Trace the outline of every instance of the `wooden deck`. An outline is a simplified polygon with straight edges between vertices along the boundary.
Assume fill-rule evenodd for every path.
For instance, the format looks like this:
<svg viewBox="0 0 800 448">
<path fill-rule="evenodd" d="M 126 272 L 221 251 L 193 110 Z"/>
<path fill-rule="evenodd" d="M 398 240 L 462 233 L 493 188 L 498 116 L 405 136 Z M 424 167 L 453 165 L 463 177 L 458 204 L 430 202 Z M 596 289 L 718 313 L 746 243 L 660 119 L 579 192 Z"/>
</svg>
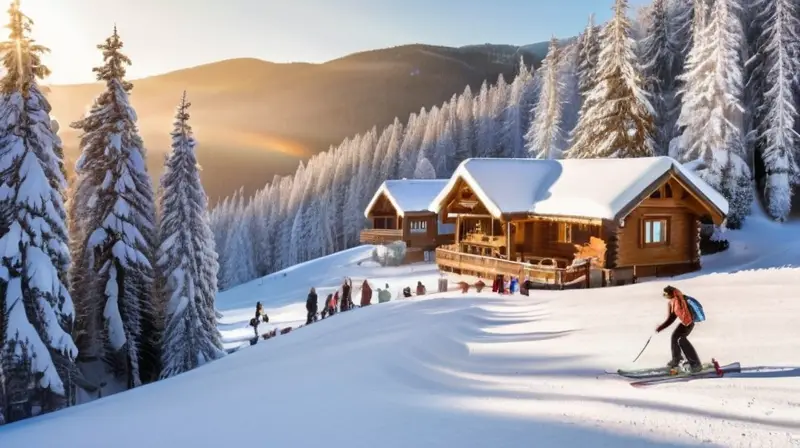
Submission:
<svg viewBox="0 0 800 448">
<path fill-rule="evenodd" d="M 472 275 L 490 279 L 499 274 L 516 277 L 523 281 L 526 277 L 538 285 L 560 289 L 569 288 L 589 288 L 591 279 L 590 273 L 591 267 L 588 263 L 583 265 L 561 268 L 554 266 L 544 266 L 490 257 L 461 253 L 454 250 L 451 246 L 436 249 L 436 262 L 441 270 L 466 275 Z"/>
<path fill-rule="evenodd" d="M 403 240 L 403 234 L 402 229 L 363 229 L 360 234 L 360 244 L 388 244 L 397 241 Z"/>
</svg>

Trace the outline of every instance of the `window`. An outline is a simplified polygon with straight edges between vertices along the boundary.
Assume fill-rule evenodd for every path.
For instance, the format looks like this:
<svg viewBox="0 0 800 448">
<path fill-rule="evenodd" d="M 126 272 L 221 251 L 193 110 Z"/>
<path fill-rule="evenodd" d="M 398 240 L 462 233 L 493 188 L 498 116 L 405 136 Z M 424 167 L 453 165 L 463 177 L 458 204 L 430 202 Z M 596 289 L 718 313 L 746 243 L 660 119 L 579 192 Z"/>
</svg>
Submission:
<svg viewBox="0 0 800 448">
<path fill-rule="evenodd" d="M 666 245 L 668 242 L 668 226 L 669 222 L 667 218 L 649 218 L 644 220 L 643 221 L 643 241 L 644 245 Z"/>
<path fill-rule="evenodd" d="M 423 233 L 427 232 L 427 221 L 423 220 L 411 220 L 409 223 L 409 228 L 411 233 Z"/>
<path fill-rule="evenodd" d="M 563 243 L 572 243 L 572 224 L 568 223 L 558 223 L 558 242 Z"/>
</svg>

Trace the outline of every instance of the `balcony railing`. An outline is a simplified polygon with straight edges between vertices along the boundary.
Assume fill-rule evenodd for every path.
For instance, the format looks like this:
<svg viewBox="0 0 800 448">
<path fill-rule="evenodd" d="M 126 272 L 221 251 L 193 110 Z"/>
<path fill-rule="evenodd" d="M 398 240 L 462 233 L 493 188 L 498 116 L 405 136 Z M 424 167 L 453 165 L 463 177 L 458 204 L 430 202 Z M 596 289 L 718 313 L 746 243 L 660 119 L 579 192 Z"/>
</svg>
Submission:
<svg viewBox="0 0 800 448">
<path fill-rule="evenodd" d="M 360 240 L 361 244 L 388 244 L 403 239 L 402 229 L 363 229 L 360 234 Z"/>
<path fill-rule="evenodd" d="M 533 282 L 556 287 L 560 289 L 567 287 L 589 287 L 590 281 L 590 271 L 591 267 L 589 263 L 561 268 L 554 266 L 544 266 L 527 263 L 463 253 L 452 250 L 452 246 L 436 249 L 436 262 L 441 270 L 490 278 L 499 274 L 516 277 L 522 281 L 527 278 Z"/>
</svg>

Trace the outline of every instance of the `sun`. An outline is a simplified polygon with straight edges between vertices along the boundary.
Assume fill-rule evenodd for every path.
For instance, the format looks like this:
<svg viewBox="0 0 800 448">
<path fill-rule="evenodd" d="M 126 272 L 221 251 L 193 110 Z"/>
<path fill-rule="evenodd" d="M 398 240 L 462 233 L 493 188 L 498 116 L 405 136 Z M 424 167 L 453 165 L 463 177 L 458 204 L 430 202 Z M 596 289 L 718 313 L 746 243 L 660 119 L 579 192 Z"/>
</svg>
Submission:
<svg viewBox="0 0 800 448">
<path fill-rule="evenodd" d="M 52 76 L 43 82 L 48 84 L 58 80 L 61 75 L 70 70 L 69 57 L 70 52 L 82 49 L 84 45 L 80 21 L 76 19 L 73 7 L 76 0 L 20 0 L 20 10 L 33 21 L 32 36 L 38 44 L 45 46 L 51 51 L 43 56 L 43 61 L 52 71 Z M 7 22 L 7 10 L 12 0 L 0 1 L 3 14 L 2 25 Z M 7 39 L 7 30 L 3 29 L 1 39 Z"/>
</svg>

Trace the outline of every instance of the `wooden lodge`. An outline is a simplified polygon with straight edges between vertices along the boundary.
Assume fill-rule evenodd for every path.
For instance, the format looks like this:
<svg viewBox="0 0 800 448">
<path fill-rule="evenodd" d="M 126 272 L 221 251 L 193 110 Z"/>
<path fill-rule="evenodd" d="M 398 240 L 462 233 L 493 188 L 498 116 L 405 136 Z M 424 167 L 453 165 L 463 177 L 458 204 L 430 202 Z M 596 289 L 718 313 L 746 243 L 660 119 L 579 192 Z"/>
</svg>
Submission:
<svg viewBox="0 0 800 448">
<path fill-rule="evenodd" d="M 431 212 L 439 214 L 441 222 L 456 224 L 454 243 L 436 249 L 436 262 L 441 270 L 492 279 L 499 274 L 531 280 L 533 287 L 586 287 L 634 282 L 637 277 L 668 276 L 694 271 L 700 268 L 700 223 L 722 224 L 728 211 L 728 203 L 720 194 L 694 174 L 669 157 L 629 159 L 582 159 L 560 160 L 512 159 L 469 159 L 463 162 L 430 205 Z"/>
<path fill-rule="evenodd" d="M 437 214 L 428 210 L 429 205 L 447 183 L 447 179 L 441 180 L 404 179 L 402 180 L 386 180 L 376 192 L 365 211 L 365 215 L 372 227 L 361 231 L 360 242 L 364 244 L 387 244 L 397 241 L 406 242 L 406 262 L 433 260 L 436 247 L 445 244 L 452 244 L 454 240 L 454 225 L 441 222 L 437 218 Z"/>
</svg>

